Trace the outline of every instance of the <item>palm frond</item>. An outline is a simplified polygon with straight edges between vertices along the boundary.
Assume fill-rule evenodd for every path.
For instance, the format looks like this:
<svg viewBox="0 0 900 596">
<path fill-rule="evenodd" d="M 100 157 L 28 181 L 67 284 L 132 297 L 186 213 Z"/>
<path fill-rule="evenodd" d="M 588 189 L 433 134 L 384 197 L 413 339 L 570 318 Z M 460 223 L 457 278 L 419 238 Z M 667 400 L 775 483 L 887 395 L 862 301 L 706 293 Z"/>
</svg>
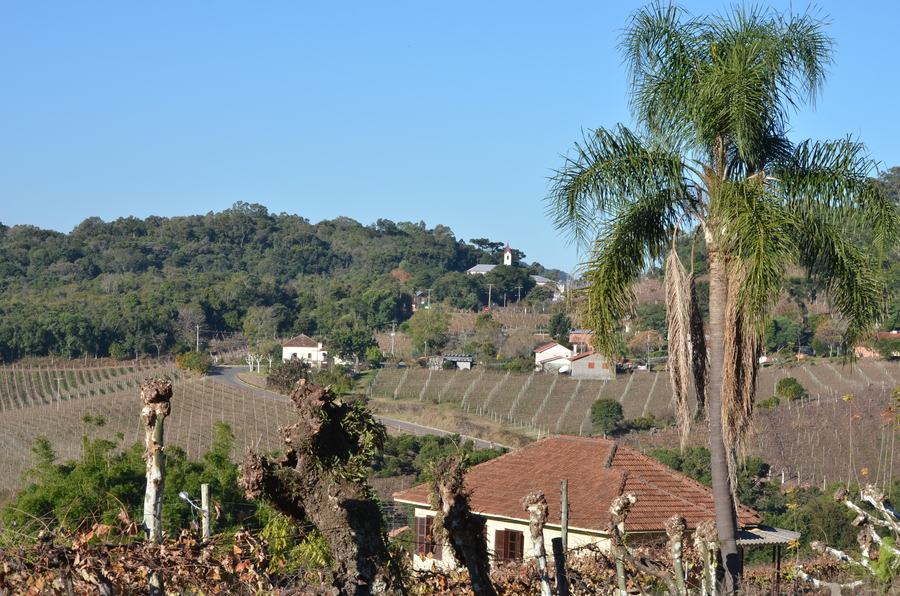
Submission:
<svg viewBox="0 0 900 596">
<path fill-rule="evenodd" d="M 800 262 L 816 285 L 824 289 L 830 302 L 848 326 L 844 334 L 847 344 L 852 346 L 884 317 L 887 289 L 876 269 L 877 262 L 840 234 L 840 230 L 829 223 L 809 218 L 798 222 L 797 233 L 800 249 Z"/>
<path fill-rule="evenodd" d="M 725 331 L 722 401 L 722 425 L 725 445 L 730 452 L 728 460 L 731 489 L 737 502 L 736 488 L 737 484 L 736 455 L 744 449 L 751 422 L 756 388 L 758 359 L 761 353 L 763 330 L 750 322 L 746 311 L 741 305 L 740 296 L 742 287 L 747 283 L 750 272 L 749 268 L 729 263 L 730 269 Z"/>
<path fill-rule="evenodd" d="M 788 159 L 773 166 L 771 173 L 778 191 L 793 210 L 801 211 L 819 220 L 826 219 L 841 228 L 849 224 L 859 224 L 871 230 L 873 244 L 879 252 L 896 243 L 900 237 L 900 214 L 895 203 L 881 193 L 875 180 L 871 177 L 876 165 L 862 143 L 848 138 L 834 141 L 808 141 L 798 144 Z"/>
<path fill-rule="evenodd" d="M 721 235 L 720 243 L 732 257 L 728 268 L 737 267 L 737 272 L 729 272 L 729 276 L 738 274 L 742 281 L 734 298 L 735 306 L 743 311 L 746 322 L 761 332 L 779 298 L 787 266 L 797 262 L 798 256 L 793 234 L 793 220 L 777 196 L 767 190 L 761 179 L 754 178 L 744 181 L 724 184 L 711 208 L 716 221 L 726 222 L 718 227 Z"/>
<path fill-rule="evenodd" d="M 624 126 L 620 125 L 612 130 L 598 129 L 585 136 L 584 142 L 575 145 L 574 155 L 565 156 L 565 164 L 551 179 L 551 188 L 547 198 L 548 203 L 547 212 L 555 227 L 568 233 L 572 239 L 583 245 L 594 240 L 604 218 L 629 202 L 650 195 L 666 194 L 673 203 L 683 199 L 682 164 L 678 155 L 647 141 Z"/>
<path fill-rule="evenodd" d="M 674 4 L 658 1 L 634 12 L 620 40 L 619 49 L 627 67 L 631 90 L 630 99 L 632 114 L 638 122 L 656 138 L 667 139 L 672 147 L 679 146 L 692 135 L 691 122 L 685 115 L 690 98 L 693 73 L 700 58 L 697 53 L 703 48 L 696 47 L 697 34 L 702 22 L 693 19 L 687 11 Z"/>
<path fill-rule="evenodd" d="M 669 193 L 665 191 L 624 205 L 611 216 L 596 241 L 589 262 L 585 264 L 586 272 L 584 279 L 587 285 L 583 293 L 587 299 L 584 308 L 584 321 L 587 327 L 593 330 L 595 347 L 602 352 L 608 354 L 614 353 L 617 333 L 624 319 L 631 314 L 634 298 L 632 287 L 639 275 L 643 273 L 650 262 L 659 258 L 667 246 L 680 214 L 679 203 L 671 203 Z"/>
<path fill-rule="evenodd" d="M 692 417 L 688 405 L 688 399 L 692 378 L 691 366 L 690 321 L 691 308 L 690 299 L 690 288 L 686 271 L 674 247 L 666 259 L 664 284 L 666 301 L 666 311 L 668 326 L 668 362 L 669 378 L 675 406 L 676 422 L 680 432 L 682 450 L 689 435 Z"/>
</svg>

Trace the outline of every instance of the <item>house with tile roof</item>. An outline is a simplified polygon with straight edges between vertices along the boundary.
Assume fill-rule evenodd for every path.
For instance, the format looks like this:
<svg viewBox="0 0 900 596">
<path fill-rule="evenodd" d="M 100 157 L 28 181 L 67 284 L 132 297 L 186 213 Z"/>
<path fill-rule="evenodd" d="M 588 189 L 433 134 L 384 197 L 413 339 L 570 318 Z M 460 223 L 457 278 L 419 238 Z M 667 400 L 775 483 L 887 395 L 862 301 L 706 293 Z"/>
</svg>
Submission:
<svg viewBox="0 0 900 596">
<path fill-rule="evenodd" d="M 573 353 L 572 350 L 556 342 L 550 342 L 539 347 L 534 350 L 535 358 L 535 366 L 536 370 L 541 370 L 558 372 L 560 367 L 568 364 L 567 359 L 571 357 Z"/>
<path fill-rule="evenodd" d="M 466 476 L 466 488 L 471 491 L 471 509 L 487 518 L 487 546 L 495 561 L 520 560 L 533 551 L 528 527 L 529 519 L 521 504 L 522 498 L 533 491 L 543 491 L 547 498 L 549 514 L 544 534 L 546 552 L 552 552 L 551 539 L 561 536 L 560 495 L 561 480 L 567 480 L 569 505 L 568 528 L 568 548 L 574 548 L 591 543 L 609 549 L 609 509 L 614 499 L 629 492 L 638 497 L 627 518 L 625 529 L 631 540 L 665 538 L 664 522 L 677 513 L 685 517 L 689 533 L 703 520 L 716 519 L 711 489 L 639 452 L 610 440 L 570 436 L 552 436 L 473 467 Z M 422 567 L 433 565 L 455 565 L 448 560 L 450 550 L 431 538 L 435 513 L 430 504 L 427 484 L 394 493 L 394 501 L 414 506 L 416 520 L 415 565 Z M 738 518 L 745 544 L 784 544 L 800 535 L 760 526 L 762 519 L 753 509 L 739 505 Z"/>
<path fill-rule="evenodd" d="M 296 358 L 306 361 L 315 366 L 320 366 L 326 362 L 328 358 L 327 352 L 322 343 L 316 341 L 304 334 L 300 334 L 282 344 L 282 357 L 284 361 Z"/>
</svg>

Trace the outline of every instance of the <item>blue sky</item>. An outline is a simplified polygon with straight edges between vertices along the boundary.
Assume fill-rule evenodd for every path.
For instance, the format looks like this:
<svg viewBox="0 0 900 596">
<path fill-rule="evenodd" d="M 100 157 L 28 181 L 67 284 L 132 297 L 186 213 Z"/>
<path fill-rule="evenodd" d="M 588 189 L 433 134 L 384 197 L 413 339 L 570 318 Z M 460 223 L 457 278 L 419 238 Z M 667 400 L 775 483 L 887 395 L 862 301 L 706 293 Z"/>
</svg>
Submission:
<svg viewBox="0 0 900 596">
<path fill-rule="evenodd" d="M 557 234 L 544 214 L 548 178 L 584 129 L 630 122 L 625 75 L 615 45 L 629 14 L 643 2 L 303 2 L 35 2 L 0 3 L 0 222 L 6 225 L 27 224 L 68 232 L 87 217 L 170 216 L 222 211 L 237 201 L 263 204 L 272 212 L 296 213 L 315 222 L 344 215 L 367 225 L 381 218 L 446 225 L 461 239 L 485 237 L 510 244 L 544 266 L 572 270 L 579 260 L 576 249 Z M 900 9 L 894 2 L 821 3 L 819 14 L 833 22 L 826 30 L 837 42 L 836 62 L 816 111 L 807 108 L 793 117 L 794 139 L 859 137 L 884 168 L 900 165 L 898 142 L 897 26 Z M 728 2 L 683 2 L 695 14 L 721 11 Z"/>
</svg>

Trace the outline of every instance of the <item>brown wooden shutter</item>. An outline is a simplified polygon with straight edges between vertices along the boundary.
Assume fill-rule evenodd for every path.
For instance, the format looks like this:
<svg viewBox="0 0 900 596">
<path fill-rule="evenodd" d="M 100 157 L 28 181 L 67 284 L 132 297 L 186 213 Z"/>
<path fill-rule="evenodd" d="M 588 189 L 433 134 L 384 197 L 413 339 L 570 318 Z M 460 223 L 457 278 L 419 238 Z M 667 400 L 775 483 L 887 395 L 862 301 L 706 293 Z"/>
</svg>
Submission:
<svg viewBox="0 0 900 596">
<path fill-rule="evenodd" d="M 495 558 L 498 561 L 507 559 L 507 534 L 506 530 L 496 530 L 494 542 Z"/>
<path fill-rule="evenodd" d="M 427 524 L 428 518 L 424 517 L 415 517 L 415 528 L 414 551 L 416 555 L 423 555 L 427 554 L 428 531 Z"/>
<path fill-rule="evenodd" d="M 434 559 L 441 560 L 442 558 L 442 546 L 436 539 L 434 529 L 434 524 L 435 518 L 430 516 L 425 518 L 426 520 L 426 534 L 427 538 L 426 549 L 426 553 L 432 555 Z"/>
</svg>

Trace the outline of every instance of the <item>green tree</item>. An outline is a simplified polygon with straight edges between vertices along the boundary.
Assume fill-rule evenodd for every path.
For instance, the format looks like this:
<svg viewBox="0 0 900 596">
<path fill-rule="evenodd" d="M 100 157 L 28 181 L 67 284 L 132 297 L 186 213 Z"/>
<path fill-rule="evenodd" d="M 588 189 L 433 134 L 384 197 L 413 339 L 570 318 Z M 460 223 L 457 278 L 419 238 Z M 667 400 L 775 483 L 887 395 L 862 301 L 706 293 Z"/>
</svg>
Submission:
<svg viewBox="0 0 900 596">
<path fill-rule="evenodd" d="M 302 378 L 309 380 L 310 371 L 310 367 L 309 363 L 299 359 L 294 358 L 289 360 L 279 362 L 273 367 L 267 376 L 267 387 L 273 390 L 286 395 L 291 393 L 297 381 Z"/>
<path fill-rule="evenodd" d="M 797 379 L 793 377 L 784 377 L 777 382 L 775 391 L 776 396 L 787 399 L 792 401 L 804 398 L 808 396 L 808 392 L 803 387 Z"/>
<path fill-rule="evenodd" d="M 427 352 L 432 353 L 441 349 L 447 341 L 447 333 L 450 322 L 450 314 L 444 311 L 436 309 L 420 309 L 401 327 L 401 331 L 407 333 L 412 341 L 414 349 L 421 353 L 425 352 L 427 345 Z"/>
<path fill-rule="evenodd" d="M 525 296 L 535 285 L 535 281 L 526 269 L 514 266 L 498 265 L 484 276 L 485 283 L 493 285 L 492 292 L 492 301 L 503 305 L 505 296 L 507 304 L 517 300 L 521 290 L 521 296 Z"/>
<path fill-rule="evenodd" d="M 633 308 L 632 285 L 649 266 L 666 256 L 666 290 L 669 319 L 669 364 L 680 424 L 685 431 L 692 417 L 688 410 L 687 387 L 695 386 L 708 411 L 715 507 L 727 593 L 737 588 L 742 572 L 735 539 L 735 451 L 749 426 L 762 335 L 791 265 L 802 266 L 818 287 L 824 289 L 848 326 L 845 337 L 850 345 L 880 317 L 883 290 L 867 246 L 856 245 L 844 234 L 855 225 L 871 231 L 873 252 L 894 244 L 900 226 L 896 206 L 885 198 L 869 175 L 874 165 L 862 144 L 852 140 L 791 142 L 787 136 L 790 110 L 816 98 L 833 57 L 833 42 L 824 32 L 825 22 L 810 14 L 780 13 L 767 8 L 738 6 L 717 15 L 694 17 L 679 7 L 658 3 L 635 11 L 625 28 L 620 46 L 631 84 L 631 109 L 638 126 L 594 129 L 568 156 L 551 183 L 549 212 L 556 225 L 592 248 L 585 276 L 584 319 L 601 351 L 612 352 L 616 331 Z M 696 238 L 706 246 L 709 277 L 709 319 L 704 332 L 692 279 L 674 249 L 680 230 L 696 226 Z"/>
<path fill-rule="evenodd" d="M 568 345 L 569 339 L 569 335 L 572 329 L 572 324 L 571 319 L 567 316 L 565 312 L 561 310 L 557 310 L 551 317 L 549 323 L 549 335 L 556 341 Z"/>
<path fill-rule="evenodd" d="M 334 329 L 328 337 L 328 347 L 330 352 L 337 355 L 342 359 L 347 360 L 352 358 L 358 367 L 360 359 L 365 359 L 367 350 L 372 347 L 378 347 L 374 339 L 370 330 L 364 327 L 355 327 L 345 326 Z"/>
<path fill-rule="evenodd" d="M 384 355 L 381 349 L 377 346 L 371 346 L 366 349 L 365 356 L 366 363 L 373 368 L 378 367 L 384 360 Z"/>
<path fill-rule="evenodd" d="M 604 438 L 617 427 L 624 417 L 622 405 L 616 399 L 602 398 L 595 401 L 591 406 L 590 410 L 591 420 L 603 434 Z"/>
<path fill-rule="evenodd" d="M 769 320 L 766 326 L 764 345 L 767 351 L 779 352 L 787 348 L 793 348 L 795 352 L 802 340 L 803 334 L 803 326 L 798 322 L 788 317 L 782 316 Z"/>
</svg>

